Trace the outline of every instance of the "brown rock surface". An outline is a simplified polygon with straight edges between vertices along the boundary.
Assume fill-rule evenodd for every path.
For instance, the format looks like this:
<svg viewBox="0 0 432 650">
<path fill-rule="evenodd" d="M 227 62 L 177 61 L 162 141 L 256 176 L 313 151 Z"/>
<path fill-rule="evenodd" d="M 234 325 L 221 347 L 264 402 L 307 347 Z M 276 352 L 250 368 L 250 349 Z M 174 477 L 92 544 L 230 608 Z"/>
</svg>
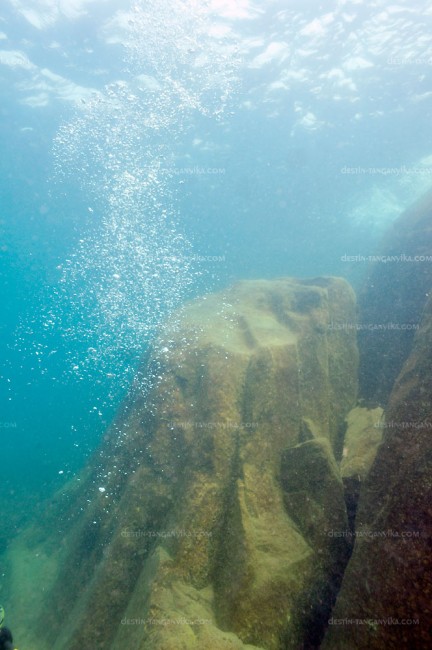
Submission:
<svg viewBox="0 0 432 650">
<path fill-rule="evenodd" d="M 392 392 L 383 426 L 383 440 L 361 494 L 356 524 L 356 541 L 353 555 L 348 565 L 332 617 L 339 622 L 330 626 L 323 645 L 326 650 L 344 650 L 348 648 L 362 648 L 396 650 L 408 648 L 425 649 L 432 647 L 432 371 L 432 300 L 428 300 L 421 326 L 416 336 L 412 353 L 405 364 Z"/>
<path fill-rule="evenodd" d="M 354 330 L 332 329 L 329 324 L 355 319 L 354 293 L 342 279 L 320 278 L 308 281 L 286 279 L 237 283 L 232 289 L 191 303 L 167 325 L 147 363 L 146 371 L 160 377 L 145 397 L 139 382 L 86 470 L 55 498 L 45 517 L 15 540 L 6 556 L 9 608 L 19 645 L 27 650 L 184 650 L 266 649 L 298 648 L 308 634 L 308 625 L 335 590 L 328 586 L 332 573 L 346 561 L 346 544 L 327 535 L 329 528 L 347 526 L 342 484 L 333 454 L 345 417 L 356 399 L 357 351 Z M 307 511 L 301 512 L 301 503 L 308 503 Z"/>
<path fill-rule="evenodd" d="M 382 438 L 382 430 L 385 425 L 382 421 L 383 409 L 378 407 L 374 409 L 369 409 L 360 407 L 356 407 L 350 411 L 347 417 L 347 428 L 344 439 L 344 446 L 340 466 L 341 474 L 343 479 L 349 479 L 356 476 L 362 481 L 366 478 L 375 458 L 377 450 Z"/>
<path fill-rule="evenodd" d="M 357 507 L 361 488 L 375 459 L 378 448 L 382 438 L 382 430 L 383 424 L 382 420 L 383 412 L 382 408 L 369 409 L 358 406 L 351 410 L 346 419 L 347 428 L 344 438 L 340 470 L 344 487 L 348 518 L 351 532 L 354 532 Z"/>
<path fill-rule="evenodd" d="M 360 396 L 372 403 L 385 406 L 395 381 L 410 353 L 416 329 L 420 322 L 423 309 L 432 285 L 432 190 L 423 197 L 397 219 L 386 236 L 379 253 L 387 261 L 373 262 L 363 290 L 359 296 L 359 322 L 361 326 L 358 335 L 360 354 Z"/>
</svg>

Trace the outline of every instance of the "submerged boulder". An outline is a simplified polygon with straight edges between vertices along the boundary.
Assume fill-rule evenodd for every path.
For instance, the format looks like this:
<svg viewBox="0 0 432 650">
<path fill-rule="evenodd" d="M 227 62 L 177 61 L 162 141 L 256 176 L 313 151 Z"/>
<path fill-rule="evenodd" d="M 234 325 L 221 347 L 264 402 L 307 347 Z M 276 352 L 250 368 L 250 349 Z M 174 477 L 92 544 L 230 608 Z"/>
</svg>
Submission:
<svg viewBox="0 0 432 650">
<path fill-rule="evenodd" d="M 156 379 L 147 392 L 139 380 L 103 443 L 81 475 L 56 496 L 44 518 L 14 541 L 7 556 L 7 578 L 17 638 L 22 646 L 42 650 L 76 650 L 86 648 L 109 650 L 155 650 L 296 649 L 309 638 L 314 644 L 320 635 L 320 625 L 311 631 L 312 622 L 326 614 L 336 587 L 329 584 L 347 561 L 347 546 L 328 532 L 348 527 L 342 484 L 335 458 L 345 417 L 356 401 L 358 355 L 354 331 L 331 325 L 355 320 L 355 296 L 345 281 L 333 278 L 239 282 L 229 290 L 190 303 L 167 324 L 142 370 Z M 41 589 L 35 594 L 27 583 L 22 568 L 30 575 L 37 575 Z"/>
<path fill-rule="evenodd" d="M 424 307 L 432 285 L 432 191 L 430 191 L 397 219 L 386 236 L 382 244 L 378 261 L 372 264 L 363 290 L 359 296 L 359 337 L 360 365 L 359 382 L 360 396 L 370 404 L 385 406 L 395 381 L 410 353 L 415 333 L 418 329 Z"/>
<path fill-rule="evenodd" d="M 432 299 L 428 300 L 412 351 L 401 372 L 392 391 L 382 428 L 383 440 L 361 493 L 356 523 L 356 539 L 354 551 L 347 568 L 323 647 L 327 650 L 344 650 L 348 648 L 361 648 L 397 650 L 404 648 L 426 649 L 432 647 L 432 365 Z"/>
</svg>

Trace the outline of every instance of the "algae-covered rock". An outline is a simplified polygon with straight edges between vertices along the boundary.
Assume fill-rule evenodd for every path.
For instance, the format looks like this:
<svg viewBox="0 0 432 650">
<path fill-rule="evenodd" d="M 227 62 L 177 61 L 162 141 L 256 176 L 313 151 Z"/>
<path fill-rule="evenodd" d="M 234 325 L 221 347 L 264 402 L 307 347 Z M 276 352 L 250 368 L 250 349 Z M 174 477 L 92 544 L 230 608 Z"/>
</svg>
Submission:
<svg viewBox="0 0 432 650">
<path fill-rule="evenodd" d="M 288 514 L 297 525 L 303 537 L 314 550 L 318 559 L 316 568 L 315 581 L 304 601 L 304 605 L 310 616 L 303 616 L 305 647 L 318 647 L 322 630 L 325 626 L 342 580 L 343 572 L 349 557 L 351 546 L 349 538 L 344 535 L 348 528 L 348 521 L 344 497 L 344 489 L 339 470 L 328 441 L 324 438 L 317 438 L 295 446 L 285 451 L 282 456 L 281 481 L 284 492 L 284 501 Z"/>
<path fill-rule="evenodd" d="M 322 438 L 301 443 L 284 451 L 282 455 L 281 470 L 281 483 L 283 488 L 285 505 L 290 516 L 297 524 L 303 535 L 312 546 L 322 543 L 324 526 L 336 527 L 337 530 L 346 528 L 346 514 L 343 496 L 343 487 L 337 464 L 335 460 L 328 442 L 325 438 Z"/>
<path fill-rule="evenodd" d="M 350 411 L 346 419 L 346 429 L 340 465 L 340 469 L 345 491 L 345 497 L 350 527 L 350 533 L 354 531 L 354 524 L 361 488 L 374 461 L 380 443 L 382 439 L 383 421 L 383 409 L 379 407 L 372 409 L 358 406 Z"/>
<path fill-rule="evenodd" d="M 355 314 L 354 294 L 345 281 L 332 278 L 241 282 L 228 290 L 190 303 L 167 323 L 141 372 L 154 375 L 153 386 L 145 394 L 139 381 L 84 473 L 63 493 L 57 495 L 46 517 L 11 547 L 9 575 L 14 576 L 20 555 L 12 552 L 18 548 L 39 565 L 49 544 L 52 550 L 48 579 L 38 602 L 29 603 L 24 587 L 15 581 L 10 606 L 18 625 L 20 647 L 42 650 L 102 650 L 262 649 L 298 648 L 311 634 L 307 626 L 325 607 L 331 573 L 345 562 L 346 547 L 327 534 L 334 527 L 347 527 L 342 486 L 334 456 L 346 415 L 356 400 L 357 354 L 355 331 L 332 327 L 333 323 L 353 321 Z M 309 502 L 308 510 L 301 514 L 301 502 Z"/>
<path fill-rule="evenodd" d="M 365 479 L 372 465 L 382 438 L 382 431 L 385 425 L 383 421 L 383 409 L 379 407 L 372 409 L 365 408 L 357 406 L 348 413 L 347 420 L 347 427 L 344 439 L 344 444 L 342 458 L 340 465 L 341 473 L 343 479 L 358 476 L 361 481 Z"/>
<path fill-rule="evenodd" d="M 348 565 L 329 629 L 323 647 L 327 650 L 344 650 L 348 648 L 368 648 L 372 650 L 409 648 L 426 649 L 432 646 L 432 435 L 432 300 L 426 306 L 420 329 L 415 339 L 413 349 L 393 389 L 385 417 L 381 424 L 383 440 L 361 493 L 356 523 L 356 541 L 353 555 Z"/>
<path fill-rule="evenodd" d="M 429 191 L 394 222 L 382 243 L 376 262 L 372 263 L 364 287 L 359 296 L 359 319 L 360 327 L 358 335 L 360 354 L 360 370 L 359 375 L 360 395 L 371 404 L 385 406 L 395 381 L 410 353 L 412 345 L 432 283 L 432 191 Z"/>
</svg>

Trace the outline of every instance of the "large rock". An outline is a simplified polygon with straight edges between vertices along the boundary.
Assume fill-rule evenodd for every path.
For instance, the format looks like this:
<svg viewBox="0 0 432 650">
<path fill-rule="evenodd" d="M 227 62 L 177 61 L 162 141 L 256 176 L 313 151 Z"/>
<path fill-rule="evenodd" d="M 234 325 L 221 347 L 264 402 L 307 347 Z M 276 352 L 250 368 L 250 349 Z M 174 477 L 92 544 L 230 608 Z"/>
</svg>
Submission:
<svg viewBox="0 0 432 650">
<path fill-rule="evenodd" d="M 414 335 L 419 326 L 423 309 L 432 285 L 432 190 L 416 203 L 396 220 L 381 246 L 380 255 L 382 260 L 372 264 L 364 288 L 359 297 L 360 396 L 366 399 L 368 403 L 385 405 L 397 377 L 410 353 Z"/>
<path fill-rule="evenodd" d="M 335 593 L 334 572 L 340 575 L 347 560 L 347 545 L 328 534 L 333 528 L 348 528 L 342 484 L 333 454 L 340 441 L 344 418 L 356 400 L 357 354 L 355 331 L 330 326 L 355 319 L 354 293 L 343 280 L 326 278 L 308 281 L 290 280 L 240 282 L 233 289 L 191 303 L 167 325 L 143 370 L 157 379 L 148 393 L 140 380 L 87 469 L 55 499 L 45 517 L 12 544 L 6 559 L 10 599 L 9 609 L 19 646 L 32 650 L 117 650 L 296 649 L 306 640 L 319 641 L 322 620 Z"/>
<path fill-rule="evenodd" d="M 432 347 L 432 298 L 426 306 L 421 326 L 415 340 L 412 353 L 405 364 L 392 392 L 383 427 L 383 441 L 361 494 L 357 518 L 355 550 L 347 568 L 323 648 L 330 650 L 361 648 L 396 650 L 404 648 L 426 649 L 432 647 Z"/>
</svg>

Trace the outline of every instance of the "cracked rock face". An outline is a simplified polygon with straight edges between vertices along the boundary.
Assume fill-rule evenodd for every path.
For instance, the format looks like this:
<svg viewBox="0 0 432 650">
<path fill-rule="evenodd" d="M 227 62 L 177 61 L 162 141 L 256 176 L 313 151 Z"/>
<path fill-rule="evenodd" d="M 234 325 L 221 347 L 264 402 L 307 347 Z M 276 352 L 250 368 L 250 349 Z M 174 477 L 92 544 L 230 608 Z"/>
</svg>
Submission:
<svg viewBox="0 0 432 650">
<path fill-rule="evenodd" d="M 332 616 L 335 621 L 330 627 L 322 647 L 329 650 L 344 650 L 348 648 L 361 648 L 397 650 L 401 648 L 430 648 L 432 643 L 431 623 L 432 619 L 432 381 L 432 300 L 425 307 L 420 328 L 416 335 L 412 351 L 394 386 L 381 428 L 383 440 L 361 492 L 356 522 L 356 540 L 353 554 L 348 565 Z M 346 618 L 352 623 L 343 623 Z"/>
<path fill-rule="evenodd" d="M 275 650 L 294 648 L 320 634 L 320 618 L 325 616 L 347 557 L 347 543 L 332 533 L 348 528 L 342 481 L 334 457 L 343 421 L 356 399 L 357 353 L 354 328 L 335 327 L 356 320 L 353 292 L 343 279 L 319 278 L 306 281 L 290 279 L 241 282 L 230 289 L 189 304 L 166 326 L 147 363 L 149 369 L 157 367 L 159 378 L 145 399 L 138 388 L 132 392 L 102 445 L 80 477 L 56 497 L 44 520 L 17 539 L 9 555 L 11 581 L 18 562 L 25 557 L 30 571 L 45 571 L 44 590 L 37 602 L 16 583 L 12 608 L 17 620 L 27 620 L 29 627 L 20 630 L 20 645 L 41 650 L 78 650 L 84 647 L 107 650 L 256 649 Z M 104 492 L 97 491 L 102 475 Z"/>
</svg>

